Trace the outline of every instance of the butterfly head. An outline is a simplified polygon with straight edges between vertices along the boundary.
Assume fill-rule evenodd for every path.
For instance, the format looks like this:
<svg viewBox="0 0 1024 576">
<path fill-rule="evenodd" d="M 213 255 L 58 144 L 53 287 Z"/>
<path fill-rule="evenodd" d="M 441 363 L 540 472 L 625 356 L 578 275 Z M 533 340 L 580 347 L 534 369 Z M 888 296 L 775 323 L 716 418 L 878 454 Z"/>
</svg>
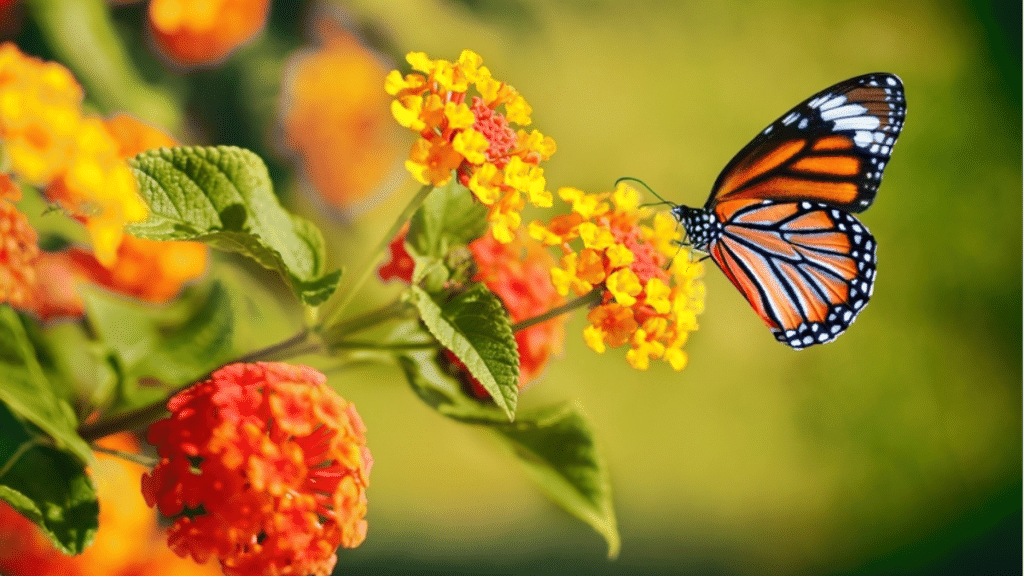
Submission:
<svg viewBox="0 0 1024 576">
<path fill-rule="evenodd" d="M 704 252 L 708 252 L 708 245 L 721 231 L 721 225 L 711 212 L 702 208 L 693 208 L 682 205 L 673 206 L 671 211 L 673 215 L 684 227 L 689 244 L 695 249 Z"/>
</svg>

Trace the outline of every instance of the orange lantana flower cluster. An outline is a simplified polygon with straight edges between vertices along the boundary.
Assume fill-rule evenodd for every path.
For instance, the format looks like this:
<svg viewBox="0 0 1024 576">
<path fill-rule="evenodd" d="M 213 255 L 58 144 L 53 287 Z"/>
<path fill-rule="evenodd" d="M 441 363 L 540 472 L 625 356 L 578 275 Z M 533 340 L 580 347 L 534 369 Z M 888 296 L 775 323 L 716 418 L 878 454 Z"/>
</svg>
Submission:
<svg viewBox="0 0 1024 576">
<path fill-rule="evenodd" d="M 188 67 L 216 64 L 223 60 L 234 50 L 255 36 L 266 24 L 271 0 L 151 0 L 148 7 L 148 18 L 149 28 L 159 50 L 178 66 Z"/>
<path fill-rule="evenodd" d="M 25 56 L 13 43 L 0 44 L 0 149 L 9 162 L 11 172 L 26 183 L 45 188 L 46 196 L 83 222 L 89 233 L 97 259 L 106 266 L 113 264 L 125 223 L 142 221 L 149 212 L 138 194 L 133 176 L 119 153 L 118 144 L 98 117 L 83 115 L 81 108 L 82 91 L 69 71 L 61 65 Z"/>
<path fill-rule="evenodd" d="M 161 457 L 160 463 L 142 478 L 142 490 L 148 504 L 174 520 L 168 532 L 168 545 L 181 556 L 190 556 L 200 563 L 217 556 L 226 575 L 295 574 L 327 576 L 335 565 L 337 547 L 356 547 L 366 538 L 366 489 L 373 460 L 365 444 L 365 428 L 355 408 L 329 388 L 322 373 L 304 366 L 262 362 L 224 366 L 204 381 L 175 395 L 167 402 L 171 416 L 150 426 L 147 438 Z"/>
<path fill-rule="evenodd" d="M 454 170 L 460 183 L 469 188 L 480 202 L 489 207 L 488 218 L 492 235 L 500 242 L 511 242 L 521 222 L 520 212 L 527 201 L 536 206 L 547 207 L 553 205 L 540 164 L 555 152 L 555 141 L 536 130 L 529 132 L 513 126 L 529 126 L 531 109 L 523 97 L 511 86 L 493 78 L 476 53 L 465 49 L 457 62 L 430 59 L 423 53 L 415 52 L 407 54 L 407 60 L 414 70 L 421 72 L 403 76 L 396 70 L 387 75 L 385 89 L 394 99 L 391 113 L 401 125 L 418 133 L 420 137 L 413 145 L 406 167 L 419 182 L 425 185 L 439 186 L 449 182 Z"/>
<path fill-rule="evenodd" d="M 335 33 L 323 40 L 324 45 L 315 50 L 303 50 L 290 58 L 282 83 L 281 118 L 285 147 L 296 154 L 305 174 L 322 198 L 332 205 L 343 208 L 353 207 L 379 188 L 399 158 L 398 129 L 390 119 L 388 97 L 379 90 L 386 71 L 375 55 L 350 36 Z"/>
<path fill-rule="evenodd" d="M 664 360 L 677 370 L 683 370 L 688 360 L 682 348 L 690 332 L 697 329 L 696 315 L 703 311 L 704 285 L 699 279 L 703 273 L 703 264 L 693 260 L 688 250 L 677 245 L 680 235 L 677 224 L 664 212 L 653 214 L 640 206 L 640 194 L 630 186 L 621 184 L 612 193 L 588 194 L 573 188 L 561 188 L 557 195 L 573 207 L 569 214 L 555 217 L 548 223 L 532 222 L 530 234 L 547 245 L 562 247 L 564 255 L 551 273 L 555 288 L 562 294 L 574 293 L 581 296 L 596 290 L 601 290 L 601 303 L 588 313 L 589 326 L 584 330 L 584 340 L 594 350 L 602 354 L 607 346 L 616 347 L 628 343 L 627 361 L 636 369 L 647 370 L 651 358 Z"/>
</svg>

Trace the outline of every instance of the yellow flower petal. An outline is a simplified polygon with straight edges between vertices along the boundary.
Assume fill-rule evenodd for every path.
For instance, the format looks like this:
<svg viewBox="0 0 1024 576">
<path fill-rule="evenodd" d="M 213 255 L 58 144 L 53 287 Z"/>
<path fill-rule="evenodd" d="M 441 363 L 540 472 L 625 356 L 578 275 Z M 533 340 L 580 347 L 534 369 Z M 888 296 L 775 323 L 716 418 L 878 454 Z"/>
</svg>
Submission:
<svg viewBox="0 0 1024 576">
<path fill-rule="evenodd" d="M 635 257 L 632 251 L 624 245 L 620 244 L 614 244 L 605 249 L 605 255 L 608 259 L 609 263 L 609 267 L 613 269 L 626 267 L 633 263 Z"/>
<path fill-rule="evenodd" d="M 452 140 L 452 148 L 466 158 L 470 163 L 481 165 L 486 161 L 486 152 L 490 144 L 486 137 L 473 129 L 467 129 L 457 133 Z"/>
<path fill-rule="evenodd" d="M 595 326 L 591 325 L 588 325 L 583 332 L 584 341 L 592 350 L 598 353 L 603 353 L 607 350 L 604 341 L 604 332 Z"/>
<path fill-rule="evenodd" d="M 606 287 L 618 303 L 624 306 L 631 306 L 636 303 L 637 299 L 635 297 L 641 293 L 642 288 L 636 275 L 629 268 L 624 268 L 610 274 L 606 280 Z"/>
<path fill-rule="evenodd" d="M 425 124 L 420 118 L 422 111 L 423 99 L 419 97 L 405 97 L 407 98 L 392 100 L 391 107 L 392 115 L 399 124 L 414 131 L 421 131 L 425 128 Z"/>
<path fill-rule="evenodd" d="M 658 278 L 651 278 L 644 287 L 645 298 L 645 302 L 653 308 L 657 313 L 662 314 L 668 313 L 671 308 L 671 303 L 669 299 L 671 292 L 671 288 Z"/>
</svg>

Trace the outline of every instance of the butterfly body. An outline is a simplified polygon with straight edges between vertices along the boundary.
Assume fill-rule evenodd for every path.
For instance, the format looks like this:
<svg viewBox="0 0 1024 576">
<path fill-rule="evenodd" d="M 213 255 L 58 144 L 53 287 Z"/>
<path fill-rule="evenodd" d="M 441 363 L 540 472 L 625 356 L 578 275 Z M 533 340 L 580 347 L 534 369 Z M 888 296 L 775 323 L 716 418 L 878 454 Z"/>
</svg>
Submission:
<svg viewBox="0 0 1024 576">
<path fill-rule="evenodd" d="M 685 228 L 689 244 L 712 258 L 770 328 L 778 340 L 796 349 L 833 340 L 845 331 L 867 303 L 874 289 L 876 240 L 852 214 L 866 209 L 873 201 L 894 144 L 902 128 L 906 109 L 902 83 L 894 74 L 876 73 L 853 78 L 816 93 L 766 128 L 725 166 L 703 208 L 676 206 L 671 211 Z"/>
</svg>

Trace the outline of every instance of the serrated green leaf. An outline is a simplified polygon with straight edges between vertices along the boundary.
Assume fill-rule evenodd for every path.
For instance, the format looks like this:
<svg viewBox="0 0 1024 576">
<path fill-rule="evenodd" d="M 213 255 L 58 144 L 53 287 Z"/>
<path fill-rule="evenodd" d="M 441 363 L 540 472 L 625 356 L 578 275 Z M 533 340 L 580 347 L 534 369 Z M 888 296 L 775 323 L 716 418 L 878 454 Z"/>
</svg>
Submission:
<svg viewBox="0 0 1024 576">
<path fill-rule="evenodd" d="M 234 330 L 233 308 L 226 292 L 219 282 L 214 282 L 200 292 L 184 296 L 171 305 L 158 309 L 140 306 L 137 302 L 97 289 L 82 290 L 90 325 L 94 332 L 116 358 L 124 378 L 121 396 L 113 408 L 125 408 L 156 401 L 166 393 L 165 389 L 138 389 L 133 384 L 142 377 L 153 378 L 172 386 L 183 385 L 231 358 Z"/>
<path fill-rule="evenodd" d="M 470 191 L 452 179 L 448 185 L 433 190 L 413 216 L 407 236 L 407 244 L 417 255 L 443 258 L 451 247 L 468 243 L 482 235 L 487 230 L 486 207 L 475 201 Z"/>
<path fill-rule="evenodd" d="M 455 379 L 442 373 L 433 359 L 434 353 L 430 351 L 408 352 L 396 357 L 413 391 L 426 403 L 442 415 L 464 423 L 477 424 L 504 424 L 508 422 L 508 415 L 494 405 L 467 396 Z"/>
<path fill-rule="evenodd" d="M 4 404 L 0 402 L 0 499 L 6 501 L 18 512 L 39 526 L 55 545 L 66 554 L 79 554 L 91 543 L 98 527 L 99 508 L 93 483 L 86 473 L 84 464 L 77 456 L 43 444 L 50 439 L 43 437 L 34 437 Z"/>
<path fill-rule="evenodd" d="M 84 463 L 91 461 L 91 451 L 76 431 L 78 423 L 69 403 L 56 395 L 54 389 L 47 380 L 36 358 L 34 350 L 17 314 L 8 305 L 0 305 L 0 384 L 0 401 L 7 405 L 17 416 L 34 424 L 51 437 L 56 447 L 68 450 L 74 454 Z"/>
<path fill-rule="evenodd" d="M 143 197 L 149 205 L 150 215 L 146 221 L 127 226 L 126 230 L 135 236 L 155 240 L 188 240 L 201 241 L 217 248 L 247 255 L 265 267 L 280 272 L 303 302 L 315 306 L 325 301 L 336 288 L 341 271 L 325 272 L 326 249 L 322 234 L 312 223 L 291 214 L 282 208 L 272 190 L 272 185 L 264 162 L 250 151 L 231 146 L 165 148 L 144 152 L 129 161 Z"/>
<path fill-rule="evenodd" d="M 609 472 L 597 448 L 590 426 L 576 408 L 570 405 L 561 405 L 542 409 L 519 415 L 515 423 L 492 426 L 494 433 L 511 451 L 523 465 L 528 475 L 552 501 L 596 530 L 607 541 L 609 558 L 616 557 L 621 546 L 613 504 Z"/>
<path fill-rule="evenodd" d="M 518 348 L 512 331 L 508 313 L 499 299 L 482 285 L 478 284 L 440 305 L 427 292 L 415 285 L 410 287 L 413 302 L 416 306 L 425 325 L 438 342 L 453 353 L 491 396 L 497 406 L 502 409 L 510 421 L 514 419 L 518 394 L 519 372 Z"/>
</svg>

